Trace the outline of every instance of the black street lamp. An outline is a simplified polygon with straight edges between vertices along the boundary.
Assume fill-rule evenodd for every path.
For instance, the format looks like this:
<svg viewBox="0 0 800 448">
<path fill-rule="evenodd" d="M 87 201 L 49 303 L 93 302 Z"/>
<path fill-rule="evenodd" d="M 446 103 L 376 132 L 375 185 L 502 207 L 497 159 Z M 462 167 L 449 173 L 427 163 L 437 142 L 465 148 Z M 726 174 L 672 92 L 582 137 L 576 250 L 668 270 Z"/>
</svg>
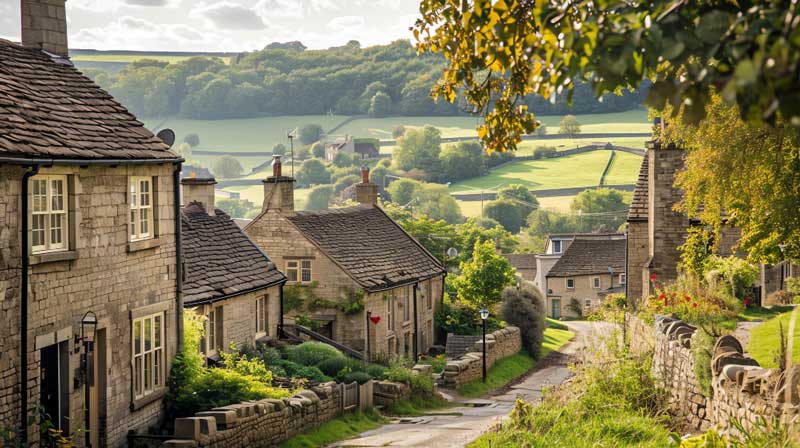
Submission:
<svg viewBox="0 0 800 448">
<path fill-rule="evenodd" d="M 486 382 L 487 376 L 487 371 L 486 348 L 486 330 L 487 320 L 489 316 L 489 310 L 484 308 L 479 311 L 482 322 L 482 329 L 483 341 L 482 345 L 483 351 L 482 378 L 483 382 Z"/>
<path fill-rule="evenodd" d="M 91 448 L 90 423 L 90 375 L 89 352 L 93 350 L 93 346 L 95 338 L 97 325 L 97 318 L 94 312 L 88 310 L 81 319 L 81 339 L 83 343 L 83 352 L 81 358 L 82 369 L 83 367 L 85 401 L 84 406 L 84 427 L 86 436 L 85 447 Z"/>
</svg>

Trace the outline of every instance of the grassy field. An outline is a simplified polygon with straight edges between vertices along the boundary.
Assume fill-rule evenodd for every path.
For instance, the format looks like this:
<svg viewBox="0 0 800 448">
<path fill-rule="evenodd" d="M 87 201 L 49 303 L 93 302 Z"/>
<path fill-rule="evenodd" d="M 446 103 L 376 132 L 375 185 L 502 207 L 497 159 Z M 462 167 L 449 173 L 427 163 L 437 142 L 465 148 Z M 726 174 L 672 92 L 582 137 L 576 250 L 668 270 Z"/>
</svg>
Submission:
<svg viewBox="0 0 800 448">
<path fill-rule="evenodd" d="M 362 412 L 360 411 L 348 413 L 324 423 L 318 427 L 293 437 L 283 442 L 278 446 L 281 448 L 313 448 L 327 445 L 339 441 L 356 436 L 366 431 L 382 426 L 387 420 L 376 410 Z"/>
<path fill-rule="evenodd" d="M 585 187 L 598 185 L 601 175 L 610 155 L 609 151 L 592 151 L 592 152 L 573 155 L 559 158 L 516 162 L 506 165 L 492 171 L 488 175 L 455 183 L 450 186 L 450 192 L 479 192 L 483 188 L 487 189 L 496 188 L 500 185 L 517 184 L 522 184 L 533 190 L 550 189 L 574 187 Z M 635 183 L 642 157 L 629 153 L 617 152 L 617 160 L 614 165 L 619 165 L 620 169 L 614 168 L 614 177 L 615 183 Z"/>
<path fill-rule="evenodd" d="M 336 132 L 345 133 L 363 137 L 372 137 L 382 139 L 392 139 L 391 130 L 399 124 L 409 128 L 421 127 L 428 124 L 439 128 L 442 132 L 443 137 L 457 137 L 476 136 L 476 128 L 481 122 L 480 118 L 470 117 L 387 117 L 383 118 L 371 118 L 354 120 Z M 651 132 L 651 127 L 645 110 L 636 110 L 619 113 L 577 115 L 583 133 L 627 132 Z M 537 116 L 537 119 L 546 125 L 548 134 L 557 134 L 559 122 L 564 116 Z"/>
<path fill-rule="evenodd" d="M 792 312 L 790 311 L 781 314 L 768 320 L 763 324 L 758 326 L 751 331 L 751 338 L 747 350 L 752 357 L 764 368 L 777 368 L 776 356 L 780 346 L 780 327 L 782 326 L 784 335 L 787 334 Z M 795 323 L 795 330 L 792 357 L 794 364 L 800 359 L 800 322 Z"/>
<path fill-rule="evenodd" d="M 156 54 L 150 55 L 137 54 L 117 53 L 87 54 L 78 53 L 70 56 L 71 60 L 75 62 L 110 62 L 131 63 L 138 60 L 145 59 L 152 59 L 167 62 L 171 64 L 180 62 L 198 56 L 206 56 L 201 54 L 189 56 L 167 55 Z M 231 60 L 231 57 L 218 57 L 229 65 Z M 207 56 L 211 58 L 216 56 Z"/>
<path fill-rule="evenodd" d="M 223 188 L 226 190 L 240 193 L 241 198 L 249 201 L 260 207 L 263 202 L 263 185 L 255 185 L 251 186 L 236 186 Z M 304 210 L 311 188 L 305 188 L 303 189 L 294 189 L 295 208 L 298 210 Z"/>
</svg>

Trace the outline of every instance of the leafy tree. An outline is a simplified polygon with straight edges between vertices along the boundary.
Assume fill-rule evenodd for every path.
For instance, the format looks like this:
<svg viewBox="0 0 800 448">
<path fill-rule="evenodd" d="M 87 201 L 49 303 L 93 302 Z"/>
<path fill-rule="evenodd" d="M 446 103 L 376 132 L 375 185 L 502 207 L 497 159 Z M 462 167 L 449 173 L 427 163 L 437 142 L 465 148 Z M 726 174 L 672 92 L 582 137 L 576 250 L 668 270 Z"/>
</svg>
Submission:
<svg viewBox="0 0 800 448">
<path fill-rule="evenodd" d="M 441 169 L 441 181 L 455 181 L 479 176 L 483 174 L 486 168 L 484 154 L 482 146 L 477 142 L 459 142 L 458 144 L 446 146 L 439 156 Z"/>
<path fill-rule="evenodd" d="M 593 189 L 585 190 L 575 196 L 570 206 L 572 211 L 581 215 L 577 217 L 578 222 L 577 225 L 578 231 L 585 232 L 596 230 L 603 226 L 611 230 L 615 230 L 624 223 L 627 216 L 629 205 L 620 191 L 606 188 Z M 600 213 L 604 215 L 595 215 Z"/>
<path fill-rule="evenodd" d="M 304 161 L 301 166 L 296 175 L 297 185 L 301 187 L 308 187 L 313 185 L 326 184 L 330 183 L 330 175 L 324 163 L 318 159 L 310 159 Z"/>
<path fill-rule="evenodd" d="M 193 148 L 198 146 L 200 144 L 200 140 L 198 134 L 194 133 L 188 133 L 184 138 L 184 142 L 186 143 Z"/>
<path fill-rule="evenodd" d="M 559 134 L 563 134 L 568 136 L 570 138 L 575 138 L 581 131 L 580 124 L 577 119 L 574 115 L 567 115 L 562 118 L 559 124 Z"/>
<path fill-rule="evenodd" d="M 231 218 L 246 218 L 251 216 L 253 212 L 258 210 L 252 202 L 241 199 L 225 198 L 227 199 L 218 199 L 215 203 L 216 207 L 226 212 Z"/>
<path fill-rule="evenodd" d="M 216 160 L 213 165 L 212 170 L 215 176 L 222 178 L 233 178 L 240 177 L 244 171 L 238 160 L 230 156 L 223 156 Z"/>
<path fill-rule="evenodd" d="M 396 125 L 398 126 L 393 127 L 391 132 L 392 136 L 394 139 L 398 139 L 404 135 L 406 131 L 406 130 L 405 126 L 401 125 Z"/>
<path fill-rule="evenodd" d="M 410 203 L 413 199 L 417 198 L 422 191 L 423 187 L 423 183 L 415 180 L 403 178 L 395 180 L 388 185 L 386 189 L 392 199 L 392 201 L 398 204 L 403 205 Z"/>
<path fill-rule="evenodd" d="M 534 93 L 549 99 L 563 92 L 571 99 L 576 89 L 576 79 L 590 80 L 595 96 L 601 96 L 628 87 L 637 87 L 645 80 L 654 80 L 646 103 L 660 110 L 667 102 L 673 105 L 686 104 L 684 118 L 694 123 L 704 116 L 713 86 L 721 88 L 727 98 L 737 101 L 740 116 L 754 122 L 765 121 L 774 125 L 782 113 L 786 122 L 797 120 L 800 113 L 797 98 L 800 86 L 795 67 L 800 59 L 800 48 L 791 44 L 797 32 L 793 20 L 798 11 L 779 0 L 756 2 L 675 2 L 671 0 L 656 0 L 648 2 L 597 2 L 593 0 L 577 0 L 566 7 L 559 2 L 512 1 L 508 2 L 464 2 L 460 0 L 422 2 L 414 33 L 421 51 L 441 53 L 449 63 L 433 92 L 434 97 L 455 102 L 460 91 L 476 111 L 486 111 L 479 135 L 489 150 L 515 149 L 521 135 L 535 130 L 534 118 L 528 108 L 518 104 L 519 97 Z"/>
<path fill-rule="evenodd" d="M 297 160 L 305 160 L 310 158 L 311 156 L 310 146 L 305 146 L 295 150 L 295 154 L 294 155 Z"/>
<path fill-rule="evenodd" d="M 424 184 L 420 198 L 419 204 L 415 206 L 415 211 L 437 220 L 443 220 L 452 224 L 463 222 L 464 218 L 458 204 L 449 192 L 446 186 L 437 184 Z"/>
<path fill-rule="evenodd" d="M 320 185 L 311 189 L 306 206 L 306 210 L 327 210 L 329 207 L 334 194 L 334 188 L 330 185 Z"/>
<path fill-rule="evenodd" d="M 439 157 L 441 150 L 441 133 L 438 129 L 431 126 L 425 126 L 421 129 L 415 129 L 407 130 L 404 136 L 400 139 L 398 148 L 394 151 L 393 156 L 395 162 L 399 168 L 407 171 L 415 168 L 427 171 L 438 171 L 432 168 L 438 167 Z"/>
<path fill-rule="evenodd" d="M 498 199 L 507 199 L 513 202 L 519 209 L 519 214 L 522 218 L 523 222 L 531 212 L 539 207 L 539 202 L 533 193 L 525 186 L 518 184 L 512 184 L 502 188 L 498 192 Z"/>
<path fill-rule="evenodd" d="M 390 96 L 383 92 L 377 92 L 370 100 L 369 114 L 374 117 L 382 117 L 387 115 L 391 113 L 392 105 L 392 101 Z"/>
<path fill-rule="evenodd" d="M 475 307 L 491 307 L 501 301 L 503 289 L 515 283 L 514 270 L 507 259 L 496 253 L 494 243 L 490 241 L 476 243 L 473 250 L 472 259 L 468 262 L 461 262 L 460 267 L 461 274 L 454 278 L 453 283 L 459 300 L 463 301 Z"/>
<path fill-rule="evenodd" d="M 536 160 L 554 157 L 557 152 L 557 148 L 550 146 L 540 146 L 535 148 L 533 154 L 533 158 Z"/>
<path fill-rule="evenodd" d="M 281 143 L 276 143 L 273 147 L 271 152 L 275 155 L 284 155 L 288 152 L 286 146 Z"/>
<path fill-rule="evenodd" d="M 520 328 L 523 348 L 535 359 L 541 359 L 541 347 L 544 341 L 544 331 L 546 327 L 546 312 L 543 298 L 538 289 L 529 287 L 517 288 L 510 287 L 502 291 L 503 301 L 500 313 L 502 319 L 510 325 Z"/>
<path fill-rule="evenodd" d="M 505 229 L 512 233 L 518 233 L 525 222 L 525 216 L 522 212 L 522 208 L 516 203 L 508 199 L 498 199 L 487 203 L 484 207 L 484 215 L 489 218 L 493 219 L 500 223 Z"/>
<path fill-rule="evenodd" d="M 329 171 L 331 172 L 331 180 L 334 184 L 341 178 L 346 176 L 355 175 L 360 178 L 360 168 L 356 166 L 338 167 L 334 165 L 329 167 Z"/>
<path fill-rule="evenodd" d="M 325 156 L 325 145 L 320 142 L 315 142 L 311 147 L 311 152 L 314 158 L 324 158 Z"/>
<path fill-rule="evenodd" d="M 356 183 L 360 182 L 360 177 L 356 175 L 348 175 L 339 178 L 335 181 L 334 186 L 334 191 L 337 195 L 345 189 Z"/>
<path fill-rule="evenodd" d="M 321 137 L 324 131 L 321 125 L 311 123 L 313 124 L 307 124 L 301 127 L 299 131 L 299 138 L 301 142 L 305 145 L 310 145 L 318 141 Z"/>
<path fill-rule="evenodd" d="M 333 165 L 341 168 L 348 167 L 353 165 L 353 158 L 349 154 L 342 152 L 337 152 L 332 161 Z"/>
</svg>

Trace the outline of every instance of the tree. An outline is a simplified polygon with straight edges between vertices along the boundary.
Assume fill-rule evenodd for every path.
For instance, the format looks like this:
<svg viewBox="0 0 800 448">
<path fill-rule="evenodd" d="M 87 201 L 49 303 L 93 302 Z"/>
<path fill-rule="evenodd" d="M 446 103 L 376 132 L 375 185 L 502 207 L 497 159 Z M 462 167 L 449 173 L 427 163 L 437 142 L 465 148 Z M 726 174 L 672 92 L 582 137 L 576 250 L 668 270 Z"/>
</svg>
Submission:
<svg viewBox="0 0 800 448">
<path fill-rule="evenodd" d="M 522 212 L 522 208 L 516 203 L 508 199 L 498 199 L 488 203 L 484 207 L 484 215 L 499 222 L 505 229 L 512 233 L 518 233 L 525 222 L 525 216 Z"/>
<path fill-rule="evenodd" d="M 336 153 L 333 159 L 332 163 L 337 167 L 342 168 L 352 166 L 354 161 L 352 157 L 348 154 L 340 151 Z"/>
<path fill-rule="evenodd" d="M 294 157 L 298 160 L 305 160 L 310 158 L 311 156 L 310 146 L 305 146 L 295 150 L 295 152 Z"/>
<path fill-rule="evenodd" d="M 198 134 L 194 133 L 188 133 L 184 138 L 184 142 L 186 143 L 193 148 L 198 146 L 200 144 L 200 140 Z"/>
<path fill-rule="evenodd" d="M 230 156 L 223 156 L 216 160 L 213 165 L 212 170 L 215 176 L 222 178 L 233 178 L 240 177 L 244 171 L 238 160 Z"/>
<path fill-rule="evenodd" d="M 544 341 L 544 333 L 546 326 L 546 312 L 543 298 L 538 290 L 530 287 L 516 288 L 510 287 L 502 291 L 503 301 L 500 313 L 501 318 L 510 325 L 516 326 L 520 329 L 523 348 L 535 359 L 541 359 L 541 347 Z"/>
<path fill-rule="evenodd" d="M 308 187 L 313 185 L 326 184 L 330 183 L 330 175 L 324 163 L 318 159 L 310 159 L 304 161 L 297 173 L 296 179 L 299 187 Z"/>
<path fill-rule="evenodd" d="M 574 115 L 567 115 L 562 118 L 559 124 L 559 134 L 563 134 L 568 136 L 570 138 L 575 138 L 581 131 L 580 124 L 577 119 Z"/>
<path fill-rule="evenodd" d="M 507 199 L 516 204 L 519 209 L 519 213 L 524 223 L 525 218 L 534 210 L 539 208 L 539 203 L 536 197 L 526 186 L 518 184 L 512 184 L 502 188 L 498 192 L 498 199 Z"/>
<path fill-rule="evenodd" d="M 320 142 L 315 142 L 311 147 L 311 152 L 314 158 L 325 158 L 325 145 Z"/>
<path fill-rule="evenodd" d="M 594 231 L 604 226 L 614 231 L 623 224 L 627 217 L 629 205 L 620 191 L 606 188 L 584 190 L 575 197 L 570 206 L 572 211 L 578 214 L 577 231 L 582 232 Z"/>
<path fill-rule="evenodd" d="M 557 148 L 550 146 L 539 146 L 533 150 L 533 158 L 536 160 L 555 157 L 557 153 Z"/>
<path fill-rule="evenodd" d="M 327 210 L 329 207 L 334 194 L 334 188 L 330 185 L 320 185 L 311 189 L 306 206 L 306 210 Z"/>
<path fill-rule="evenodd" d="M 438 167 L 439 157 L 441 150 L 441 133 L 437 128 L 427 125 L 420 129 L 415 129 L 407 130 L 404 136 L 400 139 L 398 148 L 394 151 L 393 156 L 395 162 L 400 169 L 408 171 L 415 168 L 431 172 L 438 172 Z"/>
<path fill-rule="evenodd" d="M 370 100 L 369 114 L 374 117 L 382 117 L 387 115 L 391 113 L 392 105 L 392 101 L 390 96 L 383 92 L 377 92 Z"/>
<path fill-rule="evenodd" d="M 439 155 L 441 170 L 440 181 L 455 181 L 482 175 L 486 169 L 485 159 L 482 146 L 477 142 L 460 142 L 454 145 L 448 145 Z"/>
<path fill-rule="evenodd" d="M 275 155 L 284 155 L 288 152 L 286 146 L 280 143 L 276 143 L 273 147 L 271 152 Z"/>
<path fill-rule="evenodd" d="M 310 145 L 318 141 L 321 137 L 323 133 L 323 129 L 321 125 L 317 124 L 306 124 L 300 128 L 299 133 L 299 138 L 301 142 L 305 145 Z"/>
<path fill-rule="evenodd" d="M 422 192 L 419 197 L 419 204 L 414 206 L 414 211 L 436 220 L 443 220 L 451 224 L 462 223 L 464 219 L 458 204 L 449 192 L 446 186 L 437 184 L 423 184 Z"/>
<path fill-rule="evenodd" d="M 489 308 L 501 301 L 503 289 L 515 283 L 515 271 L 506 258 L 497 254 L 493 242 L 488 241 L 484 242 L 476 242 L 473 251 L 471 260 L 460 264 L 461 274 L 454 278 L 453 283 L 458 299 L 469 304 L 474 308 L 483 307 Z"/>
<path fill-rule="evenodd" d="M 475 111 L 485 111 L 484 124 L 479 127 L 479 135 L 490 151 L 513 150 L 523 134 L 535 130 L 535 120 L 527 106 L 518 104 L 519 97 L 534 93 L 552 100 L 563 91 L 571 101 L 578 80 L 590 80 L 595 96 L 599 97 L 629 87 L 636 88 L 645 80 L 655 80 L 648 93 L 647 104 L 660 110 L 667 102 L 673 105 L 686 104 L 684 118 L 694 124 L 705 115 L 713 86 L 721 88 L 727 97 L 738 104 L 740 117 L 755 122 L 776 123 L 781 114 L 786 123 L 800 121 L 800 79 L 797 75 L 800 48 L 792 44 L 798 32 L 795 22 L 796 8 L 778 0 L 758 2 L 711 2 L 660 0 L 645 2 L 597 2 L 593 0 L 577 0 L 566 7 L 560 2 L 538 2 L 530 1 L 464 2 L 460 0 L 443 0 L 421 3 L 420 14 L 413 31 L 420 51 L 441 53 L 448 63 L 433 91 L 433 97 L 455 102 L 460 91 Z"/>
<path fill-rule="evenodd" d="M 396 125 L 398 126 L 393 127 L 391 132 L 392 136 L 394 139 L 398 139 L 404 135 L 406 131 L 406 130 L 405 126 L 401 125 Z"/>
<path fill-rule="evenodd" d="M 683 210 L 690 216 L 698 218 L 712 229 L 715 241 L 721 241 L 721 231 L 727 224 L 740 228 L 741 234 L 739 249 L 747 252 L 751 260 L 772 263 L 788 258 L 800 260 L 800 222 L 797 218 L 797 205 L 800 201 L 800 135 L 795 127 L 780 118 L 774 127 L 748 124 L 740 119 L 741 111 L 725 102 L 719 95 L 713 95 L 708 106 L 708 114 L 701 125 L 684 124 L 681 119 L 685 111 L 679 111 L 678 119 L 666 128 L 665 141 L 679 143 L 687 150 L 685 162 L 686 169 L 677 175 L 676 185 L 684 191 Z"/>
<path fill-rule="evenodd" d="M 257 212 L 258 210 L 252 202 L 240 199 L 220 199 L 216 201 L 216 207 L 222 210 L 232 218 L 246 218 L 252 216 L 253 212 Z"/>
<path fill-rule="evenodd" d="M 356 183 L 360 182 L 360 177 L 356 175 L 348 175 L 341 177 L 335 181 L 334 186 L 334 191 L 337 195 L 345 189 Z"/>
<path fill-rule="evenodd" d="M 410 179 L 402 178 L 403 179 L 398 179 L 390 183 L 386 189 L 391 197 L 392 201 L 398 204 L 403 205 L 410 203 L 414 199 L 418 197 L 423 188 L 422 182 Z"/>
</svg>

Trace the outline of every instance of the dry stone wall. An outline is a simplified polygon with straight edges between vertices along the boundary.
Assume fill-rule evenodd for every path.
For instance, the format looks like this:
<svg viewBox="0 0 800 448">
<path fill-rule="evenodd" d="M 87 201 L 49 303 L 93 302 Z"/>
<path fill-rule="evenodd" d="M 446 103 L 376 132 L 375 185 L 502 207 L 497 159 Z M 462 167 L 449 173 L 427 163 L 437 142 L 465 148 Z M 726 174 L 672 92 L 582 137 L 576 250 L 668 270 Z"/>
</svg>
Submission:
<svg viewBox="0 0 800 448">
<path fill-rule="evenodd" d="M 482 374 L 483 355 L 482 350 L 482 339 L 478 339 L 472 346 L 468 352 L 459 358 L 448 362 L 444 370 L 441 381 L 443 386 L 450 388 L 457 388 L 463 385 L 481 378 Z M 519 352 L 521 348 L 521 334 L 518 327 L 507 327 L 486 335 L 487 370 L 498 360 L 513 355 Z"/>
</svg>

